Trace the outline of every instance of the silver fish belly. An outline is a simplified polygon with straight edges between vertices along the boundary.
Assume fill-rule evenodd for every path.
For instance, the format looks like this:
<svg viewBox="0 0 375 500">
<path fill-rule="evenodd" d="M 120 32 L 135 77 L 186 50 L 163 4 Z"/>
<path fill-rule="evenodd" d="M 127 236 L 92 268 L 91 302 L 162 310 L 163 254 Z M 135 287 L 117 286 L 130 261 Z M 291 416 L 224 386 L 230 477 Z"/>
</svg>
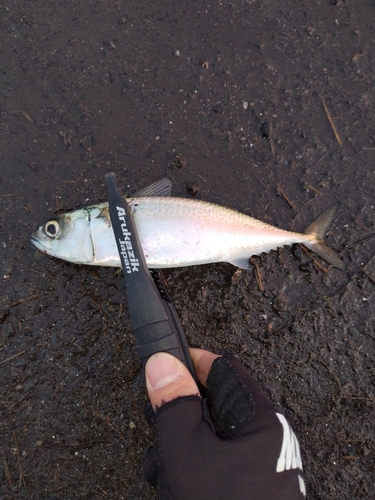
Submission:
<svg viewBox="0 0 375 500">
<path fill-rule="evenodd" d="M 274 227 L 251 217 L 227 208 L 202 201 L 173 197 L 151 197 L 128 198 L 131 207 L 148 267 L 153 268 L 167 268 L 219 262 L 228 262 L 246 270 L 249 266 L 249 258 L 282 246 L 301 242 L 336 267 L 343 269 L 343 263 L 332 249 L 323 243 L 323 236 L 336 211 L 336 207 L 331 207 L 302 233 L 291 232 Z M 108 204 L 105 203 L 62 215 L 49 221 L 32 234 L 33 244 L 46 254 L 72 262 L 83 264 L 120 267 L 120 261 L 108 211 Z"/>
</svg>

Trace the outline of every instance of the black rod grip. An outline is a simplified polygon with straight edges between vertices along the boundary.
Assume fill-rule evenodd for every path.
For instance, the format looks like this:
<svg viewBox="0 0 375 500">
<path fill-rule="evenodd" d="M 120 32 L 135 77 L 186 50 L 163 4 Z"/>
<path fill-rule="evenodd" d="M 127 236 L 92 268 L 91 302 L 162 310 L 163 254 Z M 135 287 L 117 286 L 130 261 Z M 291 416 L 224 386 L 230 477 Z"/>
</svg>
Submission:
<svg viewBox="0 0 375 500">
<path fill-rule="evenodd" d="M 116 176 L 112 172 L 105 175 L 109 193 L 109 213 L 122 265 L 126 286 L 126 295 L 131 327 L 137 339 L 137 351 L 144 366 L 149 357 L 154 353 L 163 351 L 172 354 L 183 362 L 195 377 L 194 367 L 189 352 L 185 336 L 172 302 L 162 298 L 147 267 L 144 255 L 129 205 L 119 192 L 116 185 Z"/>
</svg>

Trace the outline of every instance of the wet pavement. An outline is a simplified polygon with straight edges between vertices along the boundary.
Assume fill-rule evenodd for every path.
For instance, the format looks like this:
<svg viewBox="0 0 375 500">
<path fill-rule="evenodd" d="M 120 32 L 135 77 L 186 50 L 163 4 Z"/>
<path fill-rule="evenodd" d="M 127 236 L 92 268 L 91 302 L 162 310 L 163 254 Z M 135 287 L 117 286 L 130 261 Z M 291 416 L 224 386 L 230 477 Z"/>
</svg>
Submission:
<svg viewBox="0 0 375 500">
<path fill-rule="evenodd" d="M 142 480 L 142 463 L 154 433 L 145 420 L 146 393 L 123 298 L 122 277 L 113 269 L 78 266 L 44 256 L 29 243 L 31 232 L 55 214 L 106 200 L 105 173 L 115 170 L 123 193 L 132 193 L 166 175 L 173 179 L 173 194 L 220 203 L 285 229 L 301 231 L 333 202 L 340 201 L 340 208 L 325 241 L 339 252 L 348 267 L 344 273 L 305 253 L 301 247 L 285 248 L 253 259 L 253 271 L 239 271 L 227 263 L 168 270 L 164 273 L 191 346 L 234 353 L 257 378 L 276 406 L 291 422 L 301 443 L 309 499 L 373 499 L 375 446 L 374 425 L 375 292 L 374 205 L 375 126 L 374 122 L 375 8 L 373 2 L 272 0 L 167 3 L 105 1 L 0 1 L 0 221 L 2 278 L 0 302 L 0 498 L 71 499 L 154 499 L 156 493 Z"/>
</svg>

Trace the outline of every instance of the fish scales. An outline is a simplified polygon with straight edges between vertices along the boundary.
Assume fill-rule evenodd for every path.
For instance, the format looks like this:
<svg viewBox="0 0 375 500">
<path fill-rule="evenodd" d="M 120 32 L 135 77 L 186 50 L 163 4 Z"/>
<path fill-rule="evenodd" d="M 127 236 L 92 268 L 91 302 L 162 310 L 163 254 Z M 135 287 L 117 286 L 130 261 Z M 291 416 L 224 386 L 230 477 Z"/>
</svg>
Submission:
<svg viewBox="0 0 375 500">
<path fill-rule="evenodd" d="M 145 253 L 146 259 L 151 267 L 174 267 L 184 265 L 199 264 L 249 258 L 249 253 L 252 255 L 275 248 L 280 245 L 290 244 L 301 240 L 301 235 L 280 230 L 235 211 L 205 202 L 173 198 L 164 199 L 158 200 L 144 200 L 134 207 L 134 217 Z M 277 233 L 278 241 L 274 241 Z M 133 201 L 131 206 L 137 203 Z M 303 238 L 307 240 L 311 236 Z"/>
</svg>

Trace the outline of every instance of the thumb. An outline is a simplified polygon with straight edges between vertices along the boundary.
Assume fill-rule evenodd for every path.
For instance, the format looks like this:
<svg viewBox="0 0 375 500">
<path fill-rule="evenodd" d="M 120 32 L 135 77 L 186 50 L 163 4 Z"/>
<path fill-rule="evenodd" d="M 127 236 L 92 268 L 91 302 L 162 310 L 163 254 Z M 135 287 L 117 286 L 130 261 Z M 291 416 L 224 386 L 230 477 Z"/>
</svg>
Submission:
<svg viewBox="0 0 375 500">
<path fill-rule="evenodd" d="M 147 391 L 154 411 L 163 404 L 181 396 L 195 395 L 199 396 L 199 390 L 192 376 L 184 364 L 175 357 L 165 352 L 159 352 L 150 357 L 146 364 L 145 370 Z"/>
</svg>

